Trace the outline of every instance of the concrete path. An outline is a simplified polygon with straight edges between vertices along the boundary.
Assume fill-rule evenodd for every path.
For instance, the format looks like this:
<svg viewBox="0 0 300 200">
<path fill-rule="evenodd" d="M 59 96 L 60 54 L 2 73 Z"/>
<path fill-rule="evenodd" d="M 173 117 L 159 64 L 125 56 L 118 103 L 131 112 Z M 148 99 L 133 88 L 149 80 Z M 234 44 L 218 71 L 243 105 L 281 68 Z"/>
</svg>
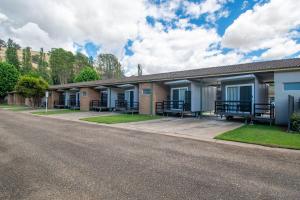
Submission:
<svg viewBox="0 0 300 200">
<path fill-rule="evenodd" d="M 239 199 L 247 200 L 258 199 L 299 199 L 300 193 L 300 154 L 295 152 L 284 152 L 268 151 L 192 140 L 156 134 L 151 134 L 140 131 L 130 131 L 122 129 L 50 118 L 46 120 L 40 117 L 26 114 L 0 110 L 0 199 L 26 199 L 30 200 L 51 199 L 116 199 L 171 200 L 228 199 L 232 200 Z"/>
</svg>

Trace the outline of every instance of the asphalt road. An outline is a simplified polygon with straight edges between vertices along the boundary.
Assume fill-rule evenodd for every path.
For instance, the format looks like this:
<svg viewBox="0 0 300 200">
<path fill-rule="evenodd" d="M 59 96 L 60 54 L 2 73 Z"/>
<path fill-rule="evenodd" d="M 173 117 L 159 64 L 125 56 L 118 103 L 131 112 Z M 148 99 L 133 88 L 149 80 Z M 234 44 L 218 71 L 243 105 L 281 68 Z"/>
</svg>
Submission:
<svg viewBox="0 0 300 200">
<path fill-rule="evenodd" d="M 300 199 L 300 154 L 292 152 L 285 153 L 258 149 L 251 149 L 227 145 L 202 142 L 154 134 L 112 128 L 75 122 L 65 121 L 0 110 L 0 199 L 105 199 L 139 199 L 143 200 L 150 199 L 156 200 L 163 199 L 190 199 L 286 199 Z"/>
</svg>

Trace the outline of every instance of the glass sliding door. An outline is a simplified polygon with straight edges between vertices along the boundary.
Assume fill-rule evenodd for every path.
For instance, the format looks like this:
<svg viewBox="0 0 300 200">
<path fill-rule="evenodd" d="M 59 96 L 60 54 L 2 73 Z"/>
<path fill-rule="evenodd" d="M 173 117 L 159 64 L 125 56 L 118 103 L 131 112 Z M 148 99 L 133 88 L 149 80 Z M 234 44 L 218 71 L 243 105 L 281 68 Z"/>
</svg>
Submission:
<svg viewBox="0 0 300 200">
<path fill-rule="evenodd" d="M 186 98 L 186 93 L 188 90 L 188 88 L 184 88 L 186 87 L 182 88 L 172 88 L 171 91 L 171 99 L 173 103 L 172 105 L 172 109 L 182 109 L 183 104 L 181 103 L 184 102 L 185 102 Z"/>
<path fill-rule="evenodd" d="M 253 100 L 253 85 L 236 85 L 234 86 L 227 86 L 226 89 L 226 107 L 227 111 L 232 112 L 249 112 L 251 111 L 251 107 Z"/>
</svg>

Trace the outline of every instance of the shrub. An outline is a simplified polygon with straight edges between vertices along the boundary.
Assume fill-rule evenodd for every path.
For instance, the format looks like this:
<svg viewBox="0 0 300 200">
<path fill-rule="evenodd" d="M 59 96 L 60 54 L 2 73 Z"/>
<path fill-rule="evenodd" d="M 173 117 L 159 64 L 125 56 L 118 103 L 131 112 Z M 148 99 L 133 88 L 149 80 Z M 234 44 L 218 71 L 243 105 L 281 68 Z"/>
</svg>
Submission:
<svg viewBox="0 0 300 200">
<path fill-rule="evenodd" d="M 45 92 L 48 88 L 49 87 L 47 82 L 41 78 L 34 77 L 30 76 L 22 76 L 18 82 L 16 86 L 16 89 L 17 93 L 26 98 L 32 99 L 33 101 L 31 102 L 33 106 L 34 107 L 35 107 L 39 104 L 39 100 L 45 95 Z"/>
<path fill-rule="evenodd" d="M 291 129 L 294 131 L 296 131 L 300 133 L 300 113 L 293 113 L 290 118 L 291 125 Z"/>
</svg>

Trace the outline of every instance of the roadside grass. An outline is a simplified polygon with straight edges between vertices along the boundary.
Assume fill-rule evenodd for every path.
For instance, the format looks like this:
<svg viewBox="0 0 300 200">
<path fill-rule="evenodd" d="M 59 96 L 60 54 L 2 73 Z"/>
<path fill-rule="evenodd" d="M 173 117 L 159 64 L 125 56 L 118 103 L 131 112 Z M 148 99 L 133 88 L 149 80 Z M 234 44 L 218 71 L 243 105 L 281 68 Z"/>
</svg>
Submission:
<svg viewBox="0 0 300 200">
<path fill-rule="evenodd" d="M 101 116 L 85 118 L 79 120 L 81 120 L 91 122 L 101 123 L 108 124 L 124 123 L 133 122 L 145 121 L 150 120 L 159 119 L 162 117 L 160 116 L 155 116 L 136 114 L 119 114 L 117 115 Z"/>
<path fill-rule="evenodd" d="M 241 127 L 224 133 L 215 137 L 215 139 L 240 142 L 247 143 L 255 144 L 272 147 L 286 148 L 291 149 L 296 149 L 300 150 L 300 134 L 293 133 L 289 133 L 284 130 L 280 127 L 276 126 L 260 125 L 245 125 Z"/>
<path fill-rule="evenodd" d="M 64 109 L 57 109 L 53 110 L 49 110 L 46 112 L 45 110 L 41 111 L 32 112 L 32 114 L 39 115 L 50 115 L 59 114 L 63 114 L 75 112 L 80 112 L 80 110 L 76 110 Z"/>
<path fill-rule="evenodd" d="M 16 111 L 20 111 L 31 110 L 32 108 L 27 106 L 13 105 L 4 104 L 0 104 L 0 108 L 5 110 Z"/>
</svg>

